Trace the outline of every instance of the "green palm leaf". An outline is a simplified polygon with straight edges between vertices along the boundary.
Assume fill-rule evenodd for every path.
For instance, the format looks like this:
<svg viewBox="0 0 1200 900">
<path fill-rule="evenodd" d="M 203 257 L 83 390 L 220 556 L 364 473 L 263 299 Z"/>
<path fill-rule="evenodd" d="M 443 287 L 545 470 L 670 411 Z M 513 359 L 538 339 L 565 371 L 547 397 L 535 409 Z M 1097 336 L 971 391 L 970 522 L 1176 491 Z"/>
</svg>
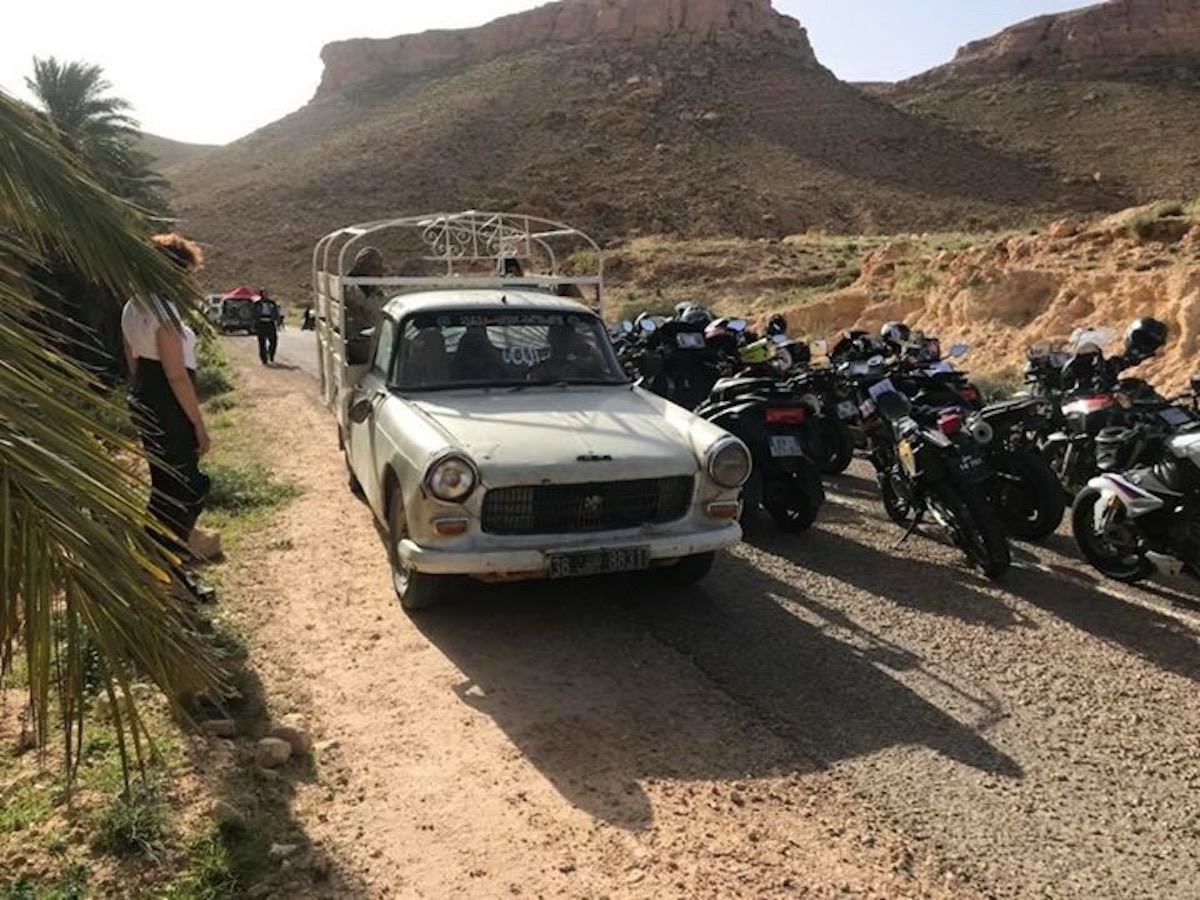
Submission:
<svg viewBox="0 0 1200 900">
<path fill-rule="evenodd" d="M 140 449 L 99 421 L 119 421 L 119 407 L 85 371 L 56 352 L 29 275 L 48 253 L 56 255 L 117 298 L 162 293 L 180 297 L 193 296 L 196 288 L 145 241 L 143 223 L 133 209 L 105 192 L 61 143 L 43 119 L 11 97 L 0 92 L 0 673 L 10 666 L 14 645 L 24 649 L 29 676 L 29 698 L 39 736 L 46 740 L 56 701 L 70 765 L 82 723 L 87 648 L 96 652 L 105 689 L 115 698 L 123 748 L 129 735 L 140 758 L 144 730 L 127 689 L 135 674 L 149 678 L 175 702 L 188 693 L 213 692 L 219 680 L 219 670 L 168 587 L 168 560 L 150 534 L 141 481 L 129 465 L 140 457 Z M 108 406 L 112 416 L 96 417 L 94 411 Z"/>
</svg>

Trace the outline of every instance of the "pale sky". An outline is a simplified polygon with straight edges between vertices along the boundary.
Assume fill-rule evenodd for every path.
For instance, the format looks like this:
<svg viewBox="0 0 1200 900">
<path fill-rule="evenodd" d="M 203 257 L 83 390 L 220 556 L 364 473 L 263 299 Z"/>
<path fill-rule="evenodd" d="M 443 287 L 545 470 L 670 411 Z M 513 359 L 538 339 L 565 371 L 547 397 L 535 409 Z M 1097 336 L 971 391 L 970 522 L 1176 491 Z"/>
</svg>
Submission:
<svg viewBox="0 0 1200 900">
<path fill-rule="evenodd" d="M 188 5 L 109 0 L 20 0 L 5 10 L 0 35 L 0 89 L 28 100 L 23 78 L 31 74 L 33 56 L 100 64 L 115 94 L 130 101 L 144 131 L 181 141 L 226 144 L 303 106 L 314 94 L 321 75 L 320 49 L 326 42 L 353 37 L 389 37 L 432 29 L 476 27 L 500 16 L 540 6 L 538 0 L 343 0 L 323 4 L 261 0 L 214 0 Z M 1084 7 L 1088 0 L 774 0 L 774 9 L 799 20 L 806 27 L 818 58 L 841 79 L 854 81 L 895 81 L 950 60 L 959 46 L 1036 15 Z"/>
</svg>

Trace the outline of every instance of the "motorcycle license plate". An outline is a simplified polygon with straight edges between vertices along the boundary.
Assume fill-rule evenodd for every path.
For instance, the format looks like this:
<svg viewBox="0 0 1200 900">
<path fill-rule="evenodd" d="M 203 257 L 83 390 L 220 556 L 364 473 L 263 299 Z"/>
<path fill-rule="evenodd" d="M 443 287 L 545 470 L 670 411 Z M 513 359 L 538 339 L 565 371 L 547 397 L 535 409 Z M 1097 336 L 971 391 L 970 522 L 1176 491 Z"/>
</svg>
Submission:
<svg viewBox="0 0 1200 900">
<path fill-rule="evenodd" d="M 772 457 L 780 458 L 785 457 L 798 457 L 804 455 L 803 447 L 799 439 L 792 435 L 771 435 L 768 440 L 769 450 Z"/>
<path fill-rule="evenodd" d="M 548 574 L 552 579 L 641 570 L 649 567 L 650 561 L 649 549 L 645 547 L 624 547 L 555 554 L 550 554 L 548 558 L 549 565 Z"/>
<path fill-rule="evenodd" d="M 854 402 L 850 401 L 840 401 L 837 406 L 837 413 L 840 419 L 847 420 L 856 418 L 858 414 L 858 408 Z"/>
</svg>

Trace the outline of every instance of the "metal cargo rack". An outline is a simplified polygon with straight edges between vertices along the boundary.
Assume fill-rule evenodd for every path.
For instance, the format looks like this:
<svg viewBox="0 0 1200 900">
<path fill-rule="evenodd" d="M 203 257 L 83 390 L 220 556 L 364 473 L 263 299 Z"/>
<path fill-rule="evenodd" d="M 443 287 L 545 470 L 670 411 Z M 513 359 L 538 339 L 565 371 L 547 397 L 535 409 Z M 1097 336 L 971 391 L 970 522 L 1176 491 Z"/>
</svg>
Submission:
<svg viewBox="0 0 1200 900">
<path fill-rule="evenodd" d="M 399 294 L 428 290 L 501 289 L 534 289 L 574 297 L 600 314 L 603 306 L 603 257 L 598 243 L 581 230 L 559 222 L 526 215 L 471 210 L 455 213 L 438 213 L 380 220 L 342 227 L 322 237 L 314 247 L 312 273 L 322 392 L 326 405 L 337 406 L 342 389 L 355 383 L 365 365 L 354 366 L 348 362 L 345 298 L 347 290 L 372 286 L 379 288 L 381 306 Z M 365 276 L 350 275 L 357 254 L 367 247 L 377 248 L 385 258 L 385 266 L 399 270 L 397 275 Z"/>
</svg>

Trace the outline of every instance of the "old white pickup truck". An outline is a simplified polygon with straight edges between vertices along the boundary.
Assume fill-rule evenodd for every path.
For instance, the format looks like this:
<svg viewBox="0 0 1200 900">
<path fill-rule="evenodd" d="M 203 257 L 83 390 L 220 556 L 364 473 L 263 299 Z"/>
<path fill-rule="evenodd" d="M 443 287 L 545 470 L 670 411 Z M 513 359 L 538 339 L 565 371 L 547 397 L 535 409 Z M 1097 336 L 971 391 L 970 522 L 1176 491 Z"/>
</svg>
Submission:
<svg viewBox="0 0 1200 900">
<path fill-rule="evenodd" d="M 395 593 L 407 610 L 429 606 L 452 594 L 467 579 L 560 578 L 645 569 L 685 584 L 705 575 L 716 551 L 739 541 L 739 489 L 750 474 L 750 454 L 738 438 L 631 383 L 618 364 L 602 319 L 603 263 L 597 243 L 574 227 L 526 216 L 472 211 L 400 218 L 345 227 L 321 238 L 314 251 L 313 278 L 323 398 L 334 413 L 350 484 L 385 527 Z M 368 255 L 403 274 L 343 275 Z"/>
</svg>

